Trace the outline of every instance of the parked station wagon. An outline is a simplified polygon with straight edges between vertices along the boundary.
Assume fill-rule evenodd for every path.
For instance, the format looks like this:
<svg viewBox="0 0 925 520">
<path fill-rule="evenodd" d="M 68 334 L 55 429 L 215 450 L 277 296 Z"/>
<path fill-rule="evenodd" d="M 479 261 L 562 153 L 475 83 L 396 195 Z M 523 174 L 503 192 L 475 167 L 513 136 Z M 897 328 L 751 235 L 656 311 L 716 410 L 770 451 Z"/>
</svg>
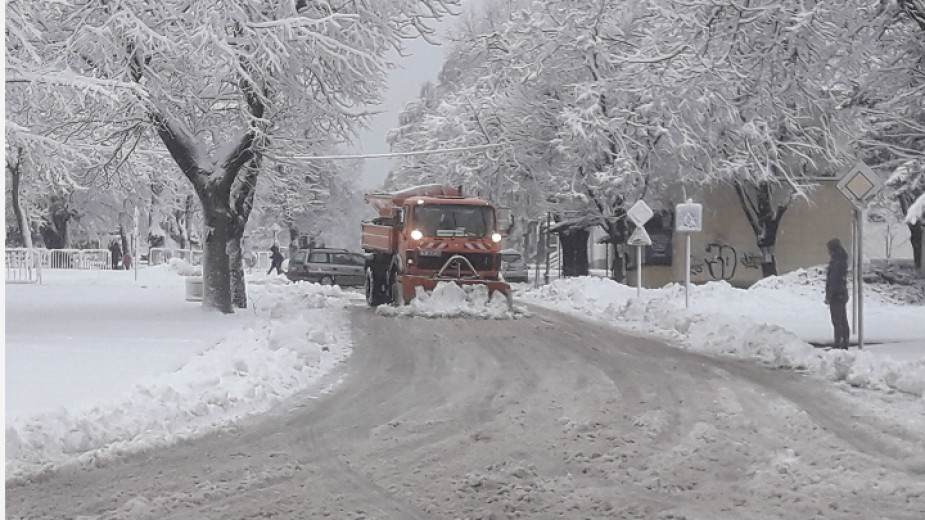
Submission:
<svg viewBox="0 0 925 520">
<path fill-rule="evenodd" d="M 293 281 L 305 281 L 329 285 L 352 286 L 363 286 L 365 274 L 364 270 L 365 260 L 364 254 L 352 252 L 343 249 L 317 248 L 315 249 L 299 249 L 291 256 L 286 276 Z"/>
</svg>

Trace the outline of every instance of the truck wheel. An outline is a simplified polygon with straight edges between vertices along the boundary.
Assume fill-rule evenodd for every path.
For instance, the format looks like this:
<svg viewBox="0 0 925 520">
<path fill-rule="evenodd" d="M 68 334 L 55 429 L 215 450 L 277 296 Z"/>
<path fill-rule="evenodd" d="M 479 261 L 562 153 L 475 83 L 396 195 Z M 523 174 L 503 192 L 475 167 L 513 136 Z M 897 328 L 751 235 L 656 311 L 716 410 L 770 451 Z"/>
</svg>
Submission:
<svg viewBox="0 0 925 520">
<path fill-rule="evenodd" d="M 392 270 L 390 275 L 391 297 L 391 303 L 395 306 L 401 306 L 405 304 L 402 287 L 398 280 L 398 274 L 397 270 Z"/>
<path fill-rule="evenodd" d="M 375 269 L 372 267 L 367 267 L 364 287 L 367 304 L 372 307 L 387 303 L 383 289 L 384 282 L 375 275 Z"/>
</svg>

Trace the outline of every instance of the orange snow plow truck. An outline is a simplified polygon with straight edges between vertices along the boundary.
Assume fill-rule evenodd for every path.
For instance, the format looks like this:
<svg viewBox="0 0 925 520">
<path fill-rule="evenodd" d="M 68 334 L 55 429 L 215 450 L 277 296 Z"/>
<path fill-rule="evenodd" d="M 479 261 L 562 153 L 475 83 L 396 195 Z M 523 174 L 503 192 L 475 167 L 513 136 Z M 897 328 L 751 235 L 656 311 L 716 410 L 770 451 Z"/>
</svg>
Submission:
<svg viewBox="0 0 925 520">
<path fill-rule="evenodd" d="M 365 270 L 365 294 L 369 306 L 391 303 L 401 305 L 413 298 L 417 287 L 430 291 L 440 282 L 450 281 L 460 285 L 485 285 L 490 293 L 499 292 L 506 296 L 509 309 L 513 305 L 510 286 L 499 277 L 501 236 L 498 231 L 496 209 L 487 201 L 463 196 L 461 190 L 438 185 L 422 185 L 391 193 L 366 194 L 364 199 L 378 211 L 379 216 L 362 224 L 362 247 L 367 252 Z"/>
</svg>

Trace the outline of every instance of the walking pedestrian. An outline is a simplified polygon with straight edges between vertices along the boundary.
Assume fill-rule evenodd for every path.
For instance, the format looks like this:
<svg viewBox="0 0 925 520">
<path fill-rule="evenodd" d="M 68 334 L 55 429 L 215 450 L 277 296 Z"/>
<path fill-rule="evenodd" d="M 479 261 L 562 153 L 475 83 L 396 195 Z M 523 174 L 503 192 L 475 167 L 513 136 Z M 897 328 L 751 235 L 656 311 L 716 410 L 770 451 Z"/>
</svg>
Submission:
<svg viewBox="0 0 925 520">
<path fill-rule="evenodd" d="M 122 259 L 122 252 L 120 247 L 117 241 L 112 241 L 109 250 L 111 254 L 111 260 L 112 270 L 116 270 L 119 268 L 119 264 Z"/>
<path fill-rule="evenodd" d="M 847 286 L 847 267 L 848 254 L 837 237 L 827 241 L 827 247 L 830 259 L 827 270 L 825 292 L 825 303 L 829 306 L 831 319 L 834 331 L 834 348 L 848 349 L 850 333 L 846 307 L 849 297 Z"/>
<path fill-rule="evenodd" d="M 278 245 L 275 244 L 270 247 L 271 253 L 271 264 L 267 274 L 268 275 L 272 272 L 275 267 L 278 275 L 282 274 L 281 269 L 284 258 L 279 249 Z"/>
</svg>

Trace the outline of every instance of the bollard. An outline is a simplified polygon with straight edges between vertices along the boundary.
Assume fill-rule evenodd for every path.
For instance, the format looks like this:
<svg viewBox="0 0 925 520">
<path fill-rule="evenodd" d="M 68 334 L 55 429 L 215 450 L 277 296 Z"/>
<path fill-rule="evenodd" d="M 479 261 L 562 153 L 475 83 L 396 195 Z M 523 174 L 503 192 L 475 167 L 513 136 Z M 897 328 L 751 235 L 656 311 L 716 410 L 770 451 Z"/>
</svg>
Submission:
<svg viewBox="0 0 925 520">
<path fill-rule="evenodd" d="M 203 278 L 200 276 L 188 276 L 185 283 L 186 293 L 186 301 L 198 302 L 203 300 L 204 289 L 203 286 Z"/>
</svg>

